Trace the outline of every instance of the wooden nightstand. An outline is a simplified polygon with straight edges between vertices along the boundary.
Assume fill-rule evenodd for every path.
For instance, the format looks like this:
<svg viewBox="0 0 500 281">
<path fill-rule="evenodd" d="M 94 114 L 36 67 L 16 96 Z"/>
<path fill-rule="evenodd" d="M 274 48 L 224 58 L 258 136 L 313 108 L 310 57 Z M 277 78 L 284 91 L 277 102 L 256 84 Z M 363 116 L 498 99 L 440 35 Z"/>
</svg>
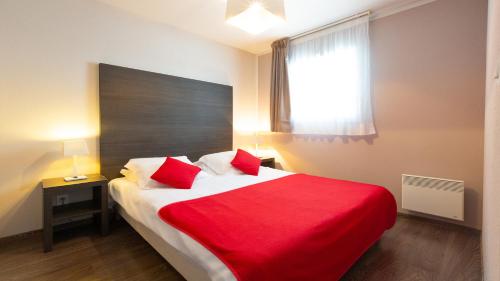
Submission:
<svg viewBox="0 0 500 281">
<path fill-rule="evenodd" d="M 106 235 L 109 229 L 108 206 L 108 197 L 107 180 L 104 176 L 96 174 L 88 175 L 88 179 L 78 181 L 66 182 L 61 178 L 44 179 L 42 182 L 43 196 L 43 232 L 44 252 L 52 251 L 54 229 L 82 219 L 83 218 L 88 218 L 89 215 L 93 215 L 94 219 L 99 221 L 100 225 L 101 234 Z M 92 189 L 93 199 L 87 201 L 72 203 L 60 206 L 53 206 L 53 199 L 57 194 L 66 193 L 70 190 L 77 189 Z"/>
<path fill-rule="evenodd" d="M 275 158 L 273 157 L 259 157 L 261 160 L 261 166 L 272 168 L 274 169 L 275 167 Z"/>
</svg>

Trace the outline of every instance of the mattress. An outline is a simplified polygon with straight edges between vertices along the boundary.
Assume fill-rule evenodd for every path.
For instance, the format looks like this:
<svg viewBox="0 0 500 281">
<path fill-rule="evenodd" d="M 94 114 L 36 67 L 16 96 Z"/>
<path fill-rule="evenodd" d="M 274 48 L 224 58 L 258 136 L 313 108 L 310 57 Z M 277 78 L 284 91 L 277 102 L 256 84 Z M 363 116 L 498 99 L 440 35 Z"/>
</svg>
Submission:
<svg viewBox="0 0 500 281">
<path fill-rule="evenodd" d="M 187 190 L 167 188 L 149 189 L 142 189 L 135 183 L 123 178 L 117 178 L 109 182 L 111 196 L 127 213 L 131 217 L 142 224 L 153 232 L 171 246 L 187 256 L 197 265 L 205 271 L 206 271 L 211 280 L 223 281 L 236 279 L 226 265 L 207 249 L 192 238 L 161 220 L 157 214 L 160 209 L 169 204 L 216 194 L 244 187 L 253 184 L 267 181 L 283 177 L 293 173 L 265 167 L 261 167 L 260 171 L 258 176 L 229 174 L 229 175 L 207 177 L 195 181 L 192 188 Z"/>
</svg>

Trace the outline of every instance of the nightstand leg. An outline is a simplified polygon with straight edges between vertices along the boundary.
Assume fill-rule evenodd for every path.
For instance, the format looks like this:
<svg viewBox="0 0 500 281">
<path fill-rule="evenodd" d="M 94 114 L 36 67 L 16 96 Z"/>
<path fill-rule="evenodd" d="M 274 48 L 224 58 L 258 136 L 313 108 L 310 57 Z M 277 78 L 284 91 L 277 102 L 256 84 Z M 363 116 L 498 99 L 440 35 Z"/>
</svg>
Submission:
<svg viewBox="0 0 500 281">
<path fill-rule="evenodd" d="M 43 194 L 44 207 L 43 216 L 43 238 L 44 252 L 47 252 L 52 251 L 53 239 L 52 213 L 52 198 L 49 191 L 44 191 Z"/>
<path fill-rule="evenodd" d="M 108 191 L 107 186 L 108 185 L 104 184 L 101 187 L 101 215 L 101 221 L 100 219 L 101 227 L 101 234 L 103 235 L 107 235 L 109 231 L 109 225 L 108 204 Z"/>
</svg>

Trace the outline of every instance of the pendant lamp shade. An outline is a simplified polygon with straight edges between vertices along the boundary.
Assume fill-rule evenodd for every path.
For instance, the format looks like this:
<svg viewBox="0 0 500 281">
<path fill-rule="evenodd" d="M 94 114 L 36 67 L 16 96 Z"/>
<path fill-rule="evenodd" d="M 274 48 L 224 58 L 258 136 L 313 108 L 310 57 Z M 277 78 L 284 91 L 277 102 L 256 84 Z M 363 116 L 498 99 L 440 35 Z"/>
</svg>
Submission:
<svg viewBox="0 0 500 281">
<path fill-rule="evenodd" d="M 275 26 L 285 22 L 285 13 L 284 0 L 227 0 L 226 15 L 226 22 L 247 32 L 253 34 L 259 34 Z"/>
</svg>

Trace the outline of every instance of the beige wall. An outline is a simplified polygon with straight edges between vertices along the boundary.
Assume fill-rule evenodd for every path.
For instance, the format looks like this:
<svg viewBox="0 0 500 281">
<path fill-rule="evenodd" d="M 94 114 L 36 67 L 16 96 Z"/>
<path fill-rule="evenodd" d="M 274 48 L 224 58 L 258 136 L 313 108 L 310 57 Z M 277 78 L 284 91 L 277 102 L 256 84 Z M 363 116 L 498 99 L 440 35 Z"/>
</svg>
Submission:
<svg viewBox="0 0 500 281">
<path fill-rule="evenodd" d="M 483 230 L 483 252 L 484 280 L 489 281 L 500 280 L 500 79 L 494 79 L 495 75 L 500 71 L 500 0 L 489 0 L 488 38 L 487 64 L 486 87 L 486 112 L 485 135 L 485 162 L 484 195 Z"/>
<path fill-rule="evenodd" d="M 234 106 L 235 146 L 245 146 L 246 137 L 239 134 L 252 126 L 256 116 L 256 71 L 257 61 L 254 55 L 202 39 L 167 26 L 148 22 L 94 1 L 84 0 L 69 1 L 65 0 L 39 1 L 35 0 L 1 0 L 0 5 L 0 193 L 0 237 L 41 228 L 42 213 L 41 192 L 37 185 L 43 177 L 66 176 L 72 170 L 69 161 L 62 158 L 61 138 L 88 137 L 92 155 L 84 160 L 84 172 L 97 172 L 99 168 L 96 159 L 96 137 L 98 133 L 98 82 L 97 63 L 102 62 L 225 84 L 234 85 Z"/>
<path fill-rule="evenodd" d="M 484 94 L 486 23 L 487 0 L 439 0 L 426 5 L 373 21 L 371 27 L 372 69 L 374 114 L 378 135 L 372 138 L 327 138 L 294 136 L 286 134 L 273 134 L 265 139 L 265 145 L 275 150 L 283 166 L 290 170 L 324 176 L 380 184 L 390 189 L 401 207 L 401 173 L 464 180 L 466 185 L 465 225 L 477 228 L 481 228 L 482 204 Z M 269 91 L 270 55 L 259 56 L 259 118 L 261 128 L 269 128 Z"/>
</svg>

